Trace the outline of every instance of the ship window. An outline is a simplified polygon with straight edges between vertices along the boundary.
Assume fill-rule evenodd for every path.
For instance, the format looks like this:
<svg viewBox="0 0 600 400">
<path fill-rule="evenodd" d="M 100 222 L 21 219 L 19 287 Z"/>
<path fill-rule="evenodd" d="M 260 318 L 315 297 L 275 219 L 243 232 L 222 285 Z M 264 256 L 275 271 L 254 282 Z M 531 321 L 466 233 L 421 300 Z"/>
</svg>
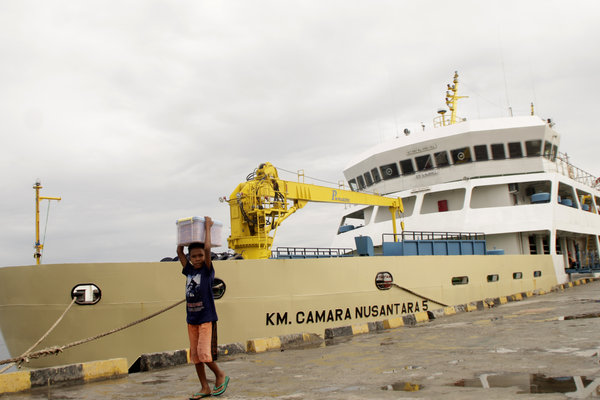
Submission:
<svg viewBox="0 0 600 400">
<path fill-rule="evenodd" d="M 457 149 L 451 150 L 451 154 L 453 163 L 456 164 L 466 163 L 471 161 L 471 157 L 470 148 L 468 147 L 465 147 Z"/>
<path fill-rule="evenodd" d="M 534 277 L 538 277 L 542 276 L 542 271 L 538 270 L 534 271 L 533 275 Z"/>
<path fill-rule="evenodd" d="M 416 200 L 416 196 L 413 196 L 402 198 L 404 213 L 401 215 L 404 217 L 409 217 L 413 214 L 415 206 Z M 375 218 L 375 223 L 387 221 L 391 221 L 392 215 L 388 207 L 383 206 L 379 206 Z"/>
<path fill-rule="evenodd" d="M 415 158 L 417 166 L 417 169 L 420 171 L 431 169 L 433 168 L 433 164 L 431 155 L 429 153 L 428 155 L 420 156 Z"/>
<path fill-rule="evenodd" d="M 513 279 L 522 279 L 523 274 L 521 273 L 523 272 L 514 272 L 513 275 Z"/>
<path fill-rule="evenodd" d="M 532 254 L 538 254 L 537 250 L 537 246 L 536 239 L 534 235 L 532 235 L 528 237 L 529 245 L 529 253 Z"/>
<path fill-rule="evenodd" d="M 476 161 L 485 161 L 489 159 L 488 155 L 487 146 L 485 145 L 476 145 L 475 147 L 474 145 L 475 157 Z"/>
<path fill-rule="evenodd" d="M 578 208 L 576 197 L 572 187 L 561 182 L 559 182 L 558 195 L 558 203 L 569 207 Z"/>
<path fill-rule="evenodd" d="M 494 160 L 505 159 L 506 157 L 505 153 L 504 144 L 500 143 L 496 144 L 492 144 L 491 147 L 492 152 L 492 156 Z"/>
<path fill-rule="evenodd" d="M 510 158 L 519 158 L 523 157 L 522 147 L 520 142 L 512 142 L 508 144 Z"/>
<path fill-rule="evenodd" d="M 585 211 L 594 212 L 595 212 L 594 207 L 594 205 L 590 193 L 585 192 L 579 189 L 576 189 L 576 193 L 581 205 L 581 209 Z"/>
<path fill-rule="evenodd" d="M 366 184 L 367 187 L 372 185 L 373 183 L 373 179 L 372 181 L 371 174 L 368 172 L 367 172 L 363 174 Z"/>
<path fill-rule="evenodd" d="M 381 170 L 383 180 L 386 180 L 394 178 L 399 176 L 398 166 L 394 163 L 391 164 L 380 166 L 380 172 Z"/>
<path fill-rule="evenodd" d="M 448 153 L 445 151 L 441 151 L 443 152 L 438 152 L 434 153 L 435 163 L 438 168 L 448 166 L 450 165 L 448 157 Z"/>
<path fill-rule="evenodd" d="M 452 285 L 463 285 L 468 284 L 469 280 L 468 276 L 461 276 L 457 277 L 452 277 L 452 281 L 451 279 Z"/>
<path fill-rule="evenodd" d="M 359 190 L 365 188 L 365 183 L 363 177 L 359 175 L 356 179 L 358 183 L 358 186 Z"/>
<path fill-rule="evenodd" d="M 492 275 L 487 275 L 487 282 L 495 282 L 499 281 L 499 275 L 497 274 L 490 274 Z"/>
<path fill-rule="evenodd" d="M 373 168 L 371 171 L 372 176 L 374 181 L 374 183 L 380 182 L 381 181 L 381 177 L 377 168 Z"/>
<path fill-rule="evenodd" d="M 557 145 L 553 145 L 552 148 L 552 152 L 551 161 L 555 161 L 556 158 L 558 153 L 558 149 Z"/>
<path fill-rule="evenodd" d="M 525 143 L 527 156 L 529 157 L 533 157 L 540 156 L 541 154 L 541 147 L 542 141 L 540 140 L 532 140 L 530 141 L 526 141 Z"/>
<path fill-rule="evenodd" d="M 413 166 L 412 159 L 408 159 L 400 161 L 400 165 L 401 169 L 403 175 L 406 175 L 413 174 L 415 171 Z"/>
<path fill-rule="evenodd" d="M 545 140 L 544 147 L 544 151 L 543 156 L 546 158 L 550 159 L 551 157 L 551 153 L 552 145 L 550 142 L 546 141 Z"/>
<path fill-rule="evenodd" d="M 348 181 L 349 186 L 352 191 L 356 191 L 358 189 L 357 187 L 356 180 L 354 179 L 352 179 Z"/>
<path fill-rule="evenodd" d="M 447 190 L 443 191 L 426 193 L 423 199 L 420 214 L 427 214 L 436 213 L 440 212 L 439 201 L 444 200 L 447 207 L 446 211 L 454 211 L 461 210 L 464 205 L 466 191 L 463 187 L 459 189 Z"/>
</svg>

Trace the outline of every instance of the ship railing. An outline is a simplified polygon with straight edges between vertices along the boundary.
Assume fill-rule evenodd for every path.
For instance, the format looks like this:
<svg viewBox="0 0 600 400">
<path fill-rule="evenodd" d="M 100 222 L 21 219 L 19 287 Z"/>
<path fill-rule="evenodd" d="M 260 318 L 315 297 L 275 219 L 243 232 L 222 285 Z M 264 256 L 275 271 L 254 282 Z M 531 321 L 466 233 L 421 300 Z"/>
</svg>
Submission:
<svg viewBox="0 0 600 400">
<path fill-rule="evenodd" d="M 481 232 L 447 232 L 425 231 L 405 231 L 396 234 L 390 233 L 386 233 L 382 234 L 382 242 L 390 241 L 419 240 L 485 240 L 485 234 Z"/>
<path fill-rule="evenodd" d="M 578 182 L 594 188 L 600 186 L 600 182 L 599 178 L 575 166 L 569 162 L 568 156 L 564 153 L 559 152 L 556 158 L 556 163 L 557 171 L 563 175 L 568 177 Z"/>
<path fill-rule="evenodd" d="M 348 257 L 353 255 L 353 249 L 349 248 L 330 248 L 308 247 L 278 247 L 271 252 L 271 258 L 282 259 L 314 258 Z"/>
<path fill-rule="evenodd" d="M 566 270 L 567 273 L 589 273 L 593 271 L 596 272 L 600 270 L 600 257 L 598 251 L 579 251 L 575 260 L 569 266 Z"/>
</svg>

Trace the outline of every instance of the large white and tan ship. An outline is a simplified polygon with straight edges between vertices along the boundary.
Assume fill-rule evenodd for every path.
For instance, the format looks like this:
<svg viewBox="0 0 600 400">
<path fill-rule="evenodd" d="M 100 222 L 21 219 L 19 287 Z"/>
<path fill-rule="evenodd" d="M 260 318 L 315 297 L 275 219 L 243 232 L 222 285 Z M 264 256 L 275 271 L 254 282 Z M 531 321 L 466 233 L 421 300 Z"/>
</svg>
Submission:
<svg viewBox="0 0 600 400">
<path fill-rule="evenodd" d="M 593 273 L 598 266 L 598 236 L 600 232 L 600 194 L 595 177 L 572 166 L 558 150 L 559 136 L 550 123 L 535 116 L 460 122 L 455 113 L 457 76 L 447 99 L 453 115 L 441 115 L 436 128 L 413 133 L 373 147 L 344 170 L 351 191 L 280 180 L 273 165 L 262 163 L 248 181 L 239 185 L 229 197 L 232 229 L 228 245 L 247 259 L 215 260 L 219 342 L 223 344 L 299 332 L 323 334 L 325 328 L 377 321 L 452 305 L 551 287 L 569 280 L 572 274 Z M 185 281 L 178 262 L 37 265 L 0 268 L 0 328 L 12 356 L 20 355 L 41 337 L 75 298 L 75 305 L 41 345 L 62 345 L 112 329 L 144 317 L 183 298 Z M 116 334 L 32 362 L 33 366 L 54 365 L 126 356 L 132 364 L 140 354 L 188 348 L 184 304 L 157 317 Z M 274 232 L 289 215 L 311 201 L 347 204 L 331 249 L 271 248 Z M 408 231 L 396 231 L 396 220 L 407 227 Z"/>
</svg>

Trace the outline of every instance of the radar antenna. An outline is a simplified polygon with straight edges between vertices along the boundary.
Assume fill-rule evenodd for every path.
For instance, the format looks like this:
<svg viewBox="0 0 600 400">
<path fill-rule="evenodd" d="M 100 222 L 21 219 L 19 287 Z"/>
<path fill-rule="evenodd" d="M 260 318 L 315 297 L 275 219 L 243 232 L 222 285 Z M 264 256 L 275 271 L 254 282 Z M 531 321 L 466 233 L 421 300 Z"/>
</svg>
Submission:
<svg viewBox="0 0 600 400">
<path fill-rule="evenodd" d="M 441 108 L 438 112 L 439 116 L 434 119 L 434 127 L 445 126 L 457 123 L 462 121 L 457 121 L 456 105 L 458 100 L 464 98 L 468 98 L 468 96 L 457 96 L 458 88 L 458 75 L 457 71 L 455 71 L 452 84 L 448 84 L 447 87 L 446 96 L 445 100 L 449 110 L 451 111 L 451 115 L 447 118 L 445 116 L 446 110 Z"/>
</svg>

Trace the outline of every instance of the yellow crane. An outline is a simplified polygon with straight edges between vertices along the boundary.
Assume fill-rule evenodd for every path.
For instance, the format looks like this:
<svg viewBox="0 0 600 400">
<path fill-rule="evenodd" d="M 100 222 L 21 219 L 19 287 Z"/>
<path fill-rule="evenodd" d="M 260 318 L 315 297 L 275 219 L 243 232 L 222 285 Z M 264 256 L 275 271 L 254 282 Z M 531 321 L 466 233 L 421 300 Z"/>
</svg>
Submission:
<svg viewBox="0 0 600 400">
<path fill-rule="evenodd" d="M 253 175 L 249 176 L 247 181 L 239 184 L 227 200 L 230 207 L 231 235 L 228 239 L 229 247 L 248 259 L 262 259 L 269 258 L 271 254 L 271 248 L 276 230 L 286 218 L 310 202 L 387 206 L 392 214 L 393 232 L 397 234 L 396 225 L 396 217 L 403 212 L 403 205 L 400 198 L 389 198 L 374 194 L 363 193 L 298 182 L 279 180 L 277 169 L 269 162 L 260 165 Z M 404 229 L 403 222 L 400 227 Z"/>
</svg>

